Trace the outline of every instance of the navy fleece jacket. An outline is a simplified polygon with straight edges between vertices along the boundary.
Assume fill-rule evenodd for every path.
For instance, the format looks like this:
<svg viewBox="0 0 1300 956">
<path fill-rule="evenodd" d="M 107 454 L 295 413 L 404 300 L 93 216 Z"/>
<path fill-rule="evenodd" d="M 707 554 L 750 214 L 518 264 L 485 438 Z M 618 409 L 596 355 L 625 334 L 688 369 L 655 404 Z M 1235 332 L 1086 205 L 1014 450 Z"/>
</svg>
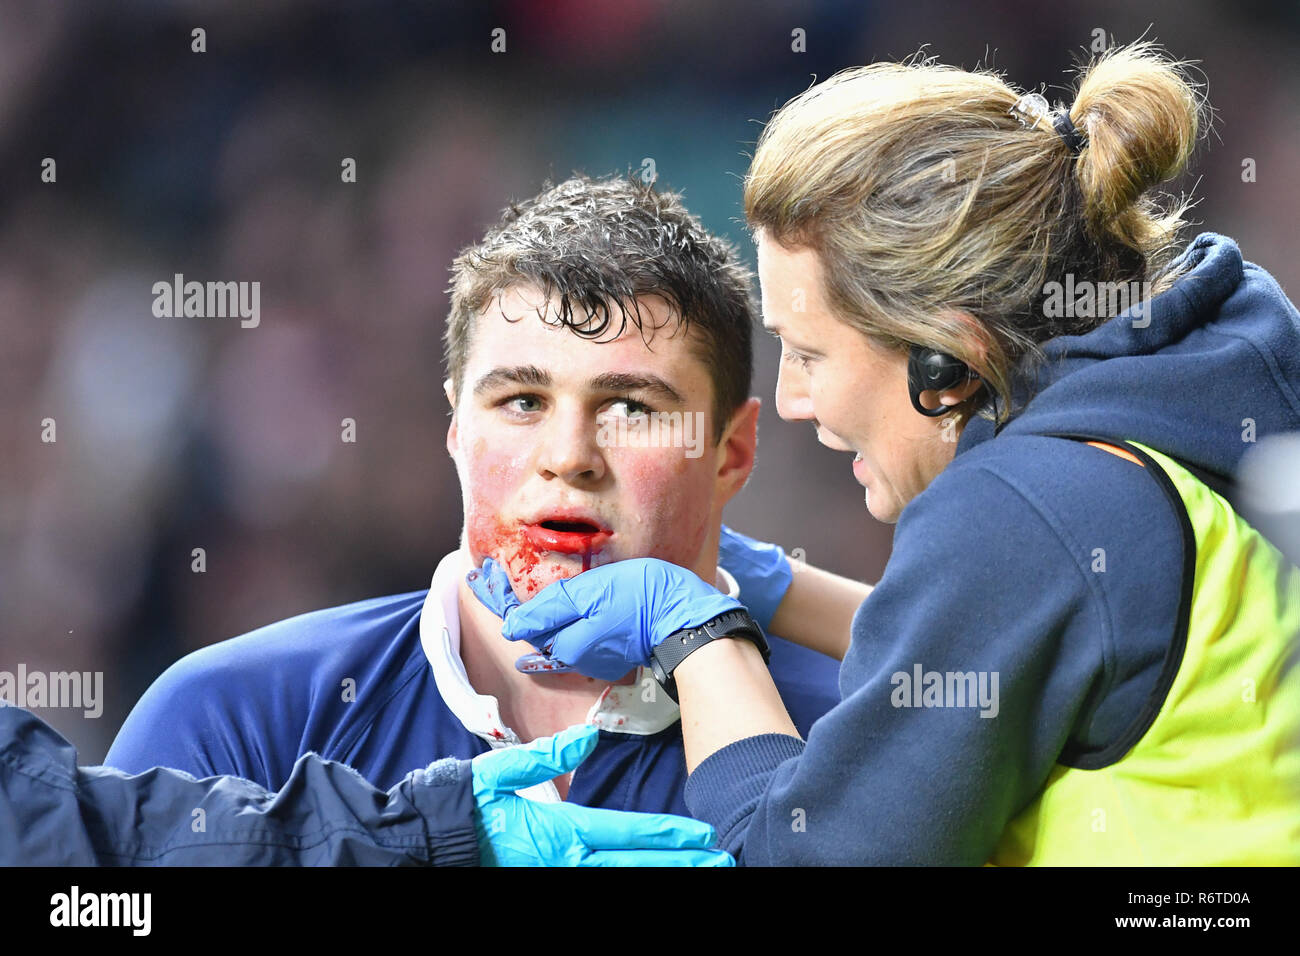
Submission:
<svg viewBox="0 0 1300 956">
<path fill-rule="evenodd" d="M 981 417 L 968 422 L 951 463 L 899 516 L 890 560 L 876 588 L 859 609 L 840 675 L 841 703 L 814 724 L 806 740 L 768 734 L 738 741 L 705 760 L 689 778 L 685 798 L 693 814 L 717 827 L 723 847 L 745 864 L 981 864 L 989 859 L 1006 824 L 1038 794 L 1062 752 L 1110 762 L 1122 755 L 1113 749 L 1153 697 L 1166 649 L 1173 639 L 1181 582 L 1182 544 L 1176 512 L 1148 470 L 1086 443 L 1044 436 L 1062 432 L 1135 440 L 1224 479 L 1231 479 L 1246 449 L 1250 419 L 1257 438 L 1300 430 L 1300 315 L 1270 275 L 1242 258 L 1236 243 L 1218 234 L 1202 234 L 1183 252 L 1175 285 L 1146 304 L 1147 316 L 1122 313 L 1087 334 L 1053 339 L 1033 390 L 1019 382 L 1021 412 L 1000 429 Z M 907 684 L 919 670 L 984 674 L 986 697 L 972 706 L 925 707 Z M 1105 572 L 1097 571 L 1097 548 L 1104 549 Z"/>
<path fill-rule="evenodd" d="M 469 760 L 446 759 L 414 771 L 385 793 L 375 789 L 350 767 L 311 754 L 300 756 L 278 794 L 235 776 L 196 777 L 160 767 L 133 776 L 108 767 L 79 767 L 74 746 L 32 713 L 13 706 L 0 706 L 0 866 L 170 866 L 479 865 L 480 855 L 473 814 L 472 772 Z"/>
</svg>

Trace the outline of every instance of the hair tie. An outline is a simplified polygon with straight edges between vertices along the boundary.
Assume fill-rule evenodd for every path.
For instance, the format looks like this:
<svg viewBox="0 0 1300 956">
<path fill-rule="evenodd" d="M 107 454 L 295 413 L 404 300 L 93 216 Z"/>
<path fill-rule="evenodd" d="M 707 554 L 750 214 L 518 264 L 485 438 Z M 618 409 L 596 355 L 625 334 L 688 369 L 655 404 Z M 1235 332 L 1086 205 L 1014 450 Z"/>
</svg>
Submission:
<svg viewBox="0 0 1300 956">
<path fill-rule="evenodd" d="M 1052 122 L 1055 129 L 1075 156 L 1078 156 L 1082 149 L 1086 144 L 1086 139 L 1082 132 L 1076 128 L 1066 110 L 1062 110 L 1055 115 Z"/>
<path fill-rule="evenodd" d="M 1052 126 L 1076 157 L 1087 144 L 1086 136 L 1074 126 L 1067 109 L 1052 112 L 1046 100 L 1042 95 L 1035 92 L 1022 95 L 1009 111 L 1027 128 L 1035 128 L 1043 119 L 1050 119 Z"/>
</svg>

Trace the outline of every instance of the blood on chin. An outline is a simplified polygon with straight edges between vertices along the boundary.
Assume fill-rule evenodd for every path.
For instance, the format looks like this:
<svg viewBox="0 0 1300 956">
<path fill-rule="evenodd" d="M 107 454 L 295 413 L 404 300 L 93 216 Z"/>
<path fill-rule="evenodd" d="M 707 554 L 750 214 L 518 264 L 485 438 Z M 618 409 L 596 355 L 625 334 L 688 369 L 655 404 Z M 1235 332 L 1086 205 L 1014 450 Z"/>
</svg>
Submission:
<svg viewBox="0 0 1300 956">
<path fill-rule="evenodd" d="M 521 602 L 529 600 L 551 583 L 573 577 L 584 569 L 570 560 L 554 560 L 543 557 L 533 564 L 517 559 L 506 558 L 495 558 L 505 566 L 511 581 L 511 586 Z"/>
<path fill-rule="evenodd" d="M 477 516 L 467 523 L 468 548 L 476 565 L 481 565 L 483 557 L 491 557 L 505 568 L 515 594 L 521 602 L 529 600 L 549 584 L 575 576 L 588 568 L 607 563 L 612 559 L 601 552 L 590 553 L 564 554 L 541 547 L 529 538 L 523 525 L 503 522 L 494 516 Z"/>
</svg>

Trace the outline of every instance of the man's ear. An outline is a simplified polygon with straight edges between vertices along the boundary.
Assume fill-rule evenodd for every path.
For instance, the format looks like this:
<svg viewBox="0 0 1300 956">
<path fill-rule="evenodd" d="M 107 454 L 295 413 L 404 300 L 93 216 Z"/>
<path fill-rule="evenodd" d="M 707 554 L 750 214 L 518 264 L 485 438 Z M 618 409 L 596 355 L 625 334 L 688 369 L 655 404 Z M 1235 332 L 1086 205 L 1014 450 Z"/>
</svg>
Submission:
<svg viewBox="0 0 1300 956">
<path fill-rule="evenodd" d="M 717 450 L 717 473 L 716 478 L 721 502 L 725 503 L 743 488 L 751 473 L 755 460 L 757 440 L 757 429 L 761 400 L 756 397 L 750 397 L 735 411 L 723 434 Z"/>
<path fill-rule="evenodd" d="M 456 454 L 458 438 L 457 434 L 456 399 L 452 380 L 449 378 L 444 381 L 444 392 L 452 410 L 452 415 L 448 430 L 446 443 L 449 454 L 453 456 Z"/>
</svg>

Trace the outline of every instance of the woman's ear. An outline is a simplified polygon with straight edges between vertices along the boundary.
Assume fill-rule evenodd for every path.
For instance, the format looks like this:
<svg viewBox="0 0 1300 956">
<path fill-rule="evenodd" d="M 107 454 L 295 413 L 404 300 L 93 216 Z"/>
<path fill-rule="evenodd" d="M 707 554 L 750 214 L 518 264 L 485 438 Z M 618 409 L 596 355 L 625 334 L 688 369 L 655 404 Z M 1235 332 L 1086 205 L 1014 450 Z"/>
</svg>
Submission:
<svg viewBox="0 0 1300 956">
<path fill-rule="evenodd" d="M 950 309 L 945 314 L 946 318 L 959 322 L 963 327 L 962 337 L 965 341 L 967 353 L 973 360 L 969 363 L 977 372 L 987 364 L 989 345 L 989 333 L 987 327 L 967 311 L 958 309 Z"/>
<path fill-rule="evenodd" d="M 985 383 L 980 379 L 972 379 L 959 386 L 944 390 L 939 393 L 939 400 L 942 405 L 953 406 L 961 403 L 973 395 Z"/>
</svg>

